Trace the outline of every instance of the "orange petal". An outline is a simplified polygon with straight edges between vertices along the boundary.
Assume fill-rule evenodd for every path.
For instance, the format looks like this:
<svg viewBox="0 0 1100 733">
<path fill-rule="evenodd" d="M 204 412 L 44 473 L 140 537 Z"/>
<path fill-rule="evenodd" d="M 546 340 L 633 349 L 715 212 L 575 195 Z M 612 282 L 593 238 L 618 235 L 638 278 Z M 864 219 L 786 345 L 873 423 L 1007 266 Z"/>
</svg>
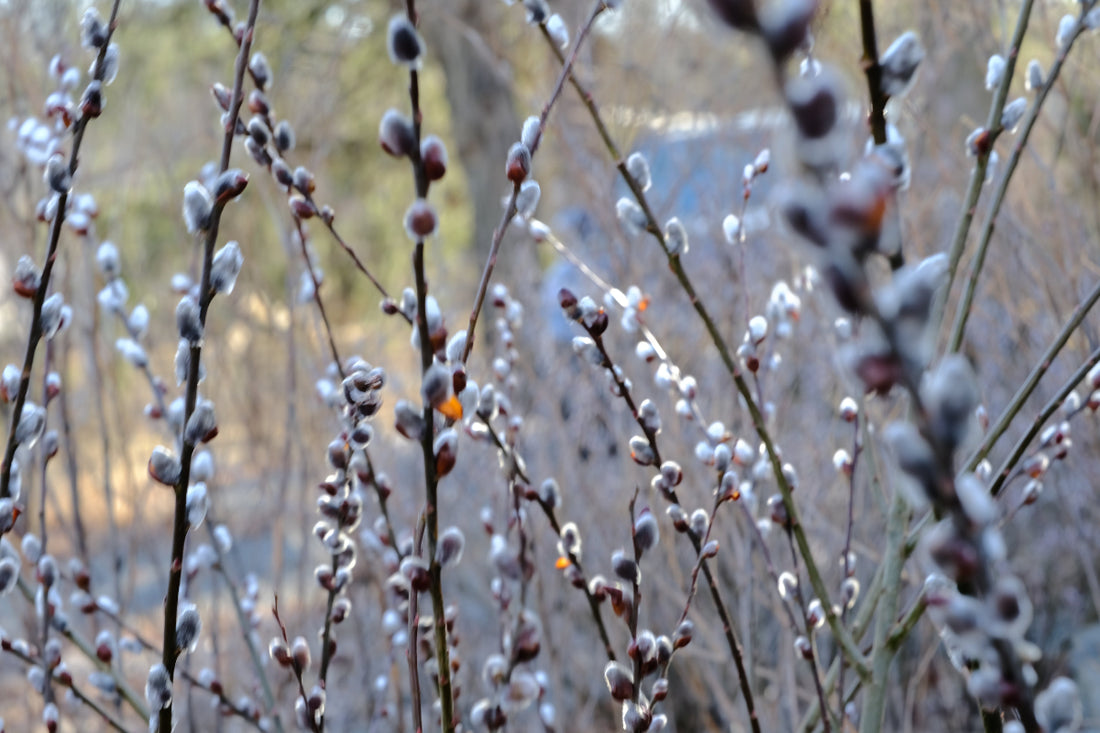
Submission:
<svg viewBox="0 0 1100 733">
<path fill-rule="evenodd" d="M 452 395 L 451 397 L 437 408 L 443 415 L 452 420 L 457 420 L 462 417 L 463 411 L 460 403 L 456 396 Z"/>
</svg>

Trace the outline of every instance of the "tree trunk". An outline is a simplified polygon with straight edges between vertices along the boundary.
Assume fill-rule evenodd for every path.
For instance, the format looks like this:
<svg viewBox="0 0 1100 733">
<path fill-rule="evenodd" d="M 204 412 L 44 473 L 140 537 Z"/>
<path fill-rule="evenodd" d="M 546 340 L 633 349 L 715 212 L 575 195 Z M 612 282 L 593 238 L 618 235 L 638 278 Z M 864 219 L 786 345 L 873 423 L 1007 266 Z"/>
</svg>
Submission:
<svg viewBox="0 0 1100 733">
<path fill-rule="evenodd" d="M 487 256 L 494 230 L 501 216 L 501 198 L 509 189 L 503 171 L 508 147 L 519 138 L 520 124 L 515 111 L 510 77 L 505 63 L 498 58 L 489 42 L 494 29 L 506 20 L 500 16 L 512 9 L 502 3 L 483 0 L 448 0 L 424 12 L 432 14 L 432 22 L 426 22 L 420 26 L 428 44 L 428 52 L 436 57 L 444 70 L 447 96 L 451 111 L 452 135 L 457 147 L 451 157 L 462 162 L 474 211 L 471 252 L 482 262 Z"/>
</svg>

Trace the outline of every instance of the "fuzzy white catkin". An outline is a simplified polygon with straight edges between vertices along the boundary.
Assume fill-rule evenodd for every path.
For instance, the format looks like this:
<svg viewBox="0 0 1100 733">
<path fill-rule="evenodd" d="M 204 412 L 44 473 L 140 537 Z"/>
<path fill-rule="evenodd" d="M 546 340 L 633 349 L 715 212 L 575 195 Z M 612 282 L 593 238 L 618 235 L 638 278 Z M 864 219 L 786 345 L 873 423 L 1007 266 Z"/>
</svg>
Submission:
<svg viewBox="0 0 1100 733">
<path fill-rule="evenodd" d="M 998 86 L 1002 79 L 1006 64 L 1004 57 L 998 54 L 994 54 L 988 59 L 985 80 L 985 86 L 986 90 L 991 91 Z"/>
<path fill-rule="evenodd" d="M 1067 47 L 1073 39 L 1076 26 L 1076 19 L 1073 15 L 1067 14 L 1062 17 L 1059 23 L 1056 35 L 1056 44 L 1058 48 L 1063 49 Z"/>
</svg>

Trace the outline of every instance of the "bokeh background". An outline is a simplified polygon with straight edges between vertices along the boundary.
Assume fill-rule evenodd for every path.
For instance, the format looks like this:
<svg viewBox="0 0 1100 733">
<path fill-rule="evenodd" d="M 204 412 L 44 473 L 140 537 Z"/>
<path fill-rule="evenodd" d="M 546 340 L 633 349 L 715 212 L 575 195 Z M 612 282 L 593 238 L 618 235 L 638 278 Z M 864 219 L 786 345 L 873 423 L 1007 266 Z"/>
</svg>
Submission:
<svg viewBox="0 0 1100 733">
<path fill-rule="evenodd" d="M 95 247 L 104 239 L 119 246 L 131 302 L 151 311 L 147 345 L 153 370 L 170 382 L 175 345 L 173 274 L 198 272 L 198 251 L 179 214 L 182 189 L 220 149 L 221 132 L 210 86 L 230 82 L 236 47 L 198 1 L 123 2 L 117 36 L 122 62 L 103 117 L 90 125 L 75 186 L 94 195 L 100 212 L 90 235 L 64 234 L 56 282 L 76 311 L 73 324 L 48 355 L 66 387 L 49 424 L 64 432 L 62 459 L 50 465 L 45 499 L 52 553 L 88 559 L 97 591 L 116 597 L 125 617 L 152 640 L 158 638 L 171 522 L 171 494 L 147 478 L 146 457 L 165 437 L 162 425 L 143 417 L 149 388 L 113 348 L 122 327 L 96 307 Z M 715 25 L 702 1 L 632 0 L 599 22 L 577 65 L 623 151 L 643 151 L 653 167 L 655 211 L 684 220 L 693 240 L 684 264 L 731 342 L 739 342 L 749 317 L 763 312 L 774 283 L 784 280 L 802 299 L 803 311 L 789 338 L 768 341 L 776 365 L 758 383 L 785 457 L 800 471 L 798 498 L 819 561 L 837 588 L 849 492 L 831 465 L 834 450 L 851 447 L 849 429 L 834 417 L 838 401 L 857 390 L 833 323 L 841 312 L 812 276 L 813 255 L 773 220 L 770 191 L 794 171 L 770 71 L 757 44 Z M 226 211 L 221 238 L 240 240 L 246 264 L 233 296 L 215 301 L 207 332 L 205 393 L 217 403 L 220 433 L 211 447 L 217 466 L 209 525 L 227 525 L 235 540 L 227 573 L 243 589 L 254 575 L 260 649 L 277 631 L 268 609 L 276 593 L 287 629 L 313 640 L 325 607 L 312 570 L 325 556 L 312 535 L 318 482 L 326 476 L 325 448 L 339 426 L 313 388 L 330 360 L 316 308 L 299 297 L 304 266 L 282 192 L 237 147 L 233 162 L 253 176 L 246 195 Z M 683 608 L 692 560 L 648 490 L 649 474 L 629 460 L 630 415 L 608 392 L 603 375 L 574 358 L 555 294 L 562 285 L 599 297 L 599 291 L 556 253 L 517 229 L 505 238 L 496 276 L 525 307 L 509 394 L 524 421 L 518 440 L 533 480 L 554 476 L 564 490 L 562 517 L 579 523 L 590 569 L 608 574 L 611 551 L 629 544 L 628 502 L 637 486 L 662 518 L 662 548 L 645 561 L 644 625 L 668 634 Z M 293 160 L 316 172 L 318 200 L 335 208 L 337 227 L 393 295 L 412 284 L 411 251 L 400 220 L 414 192 L 408 167 L 385 156 L 377 144 L 378 121 L 388 107 L 407 108 L 406 78 L 386 58 L 384 29 L 396 3 L 270 1 L 262 7 L 256 42 L 275 70 L 269 99 L 298 134 Z M 1100 272 L 1098 39 L 1083 38 L 1046 106 L 1000 216 L 965 347 L 980 377 L 983 403 L 995 417 Z M 542 111 L 560 68 L 520 7 L 484 0 L 418 2 L 428 52 L 421 87 L 425 131 L 442 136 L 451 154 L 448 174 L 431 190 L 442 224 L 429 249 L 428 277 L 452 332 L 464 326 L 504 193 L 503 160 L 525 117 Z M 906 252 L 913 260 L 947 248 L 971 167 L 962 142 L 986 117 L 985 63 L 1008 44 L 1016 3 L 877 3 L 880 48 L 906 29 L 918 31 L 928 52 L 915 90 L 889 114 L 909 143 L 913 181 L 899 201 Z M 652 242 L 622 231 L 613 208 L 624 189 L 582 103 L 568 89 L 553 113 L 533 171 L 543 190 L 538 215 L 604 278 L 624 290 L 636 283 L 651 297 L 644 318 L 680 369 L 697 377 L 705 415 L 748 439 L 750 427 L 716 355 Z M 1085 690 L 1097 728 L 1100 589 L 1095 477 L 1100 473 L 1093 417 L 1076 420 L 1070 459 L 1052 469 L 1042 498 L 1006 523 L 1011 562 L 1036 604 L 1030 638 L 1043 649 L 1040 680 L 1072 672 Z M 0 133 L 0 281 L 23 253 L 42 258 L 48 230 L 33 217 L 43 178 L 15 147 L 15 126 L 41 114 L 53 55 L 86 68 L 77 29 L 86 1 L 0 0 L 0 118 L 14 122 Z M 320 227 L 313 227 L 312 250 L 324 275 L 321 291 L 340 351 L 386 368 L 388 378 L 373 453 L 396 487 L 390 506 L 400 532 L 410 533 L 423 493 L 418 448 L 392 430 L 392 404 L 420 389 L 405 322 L 383 315 L 375 292 Z M 500 646 L 504 618 L 492 599 L 483 506 L 501 527 L 509 496 L 491 444 L 463 439 L 457 469 L 442 483 L 442 521 L 464 529 L 466 559 L 445 578 L 446 597 L 459 607 L 461 712 L 484 694 L 480 664 Z M 546 639 L 533 667 L 545 672 L 559 730 L 616 730 L 619 716 L 602 680 L 603 657 L 583 599 L 554 568 L 556 537 L 533 511 L 530 521 L 536 569 L 528 604 L 541 618 Z M 767 730 L 791 730 L 815 698 L 744 518 L 731 510 L 718 521 L 719 577 L 732 598 Z M 382 555 L 362 546 L 328 700 L 330 730 L 409 730 L 404 662 L 380 631 L 386 569 Z M 894 663 L 886 727 L 900 731 L 976 730 L 977 710 L 925 619 Z M 677 731 L 746 730 L 743 709 L 713 607 L 702 596 L 692 610 L 698 640 L 675 662 L 668 711 Z M 257 689 L 222 577 L 205 571 L 188 590 L 204 614 L 204 639 L 186 663 L 193 672 L 208 666 L 240 695 Z M 607 340 L 641 397 L 655 398 L 664 416 L 663 450 L 685 466 L 684 502 L 710 507 L 709 472 L 692 458 L 699 427 L 676 420 L 673 397 L 654 385 L 651 367 L 633 358 L 634 341 L 614 321 Z M 815 30 L 814 58 L 839 68 L 853 101 L 848 145 L 862 148 L 866 90 L 859 64 L 857 3 L 824 1 Z M 856 482 L 856 576 L 868 583 L 876 566 L 891 479 L 885 456 L 875 477 L 865 463 Z M 1089 316 L 994 454 L 996 463 L 1054 390 L 1097 344 L 1097 318 Z M 18 660 L 0 654 L 0 713 L 10 730 L 32 730 L 41 707 Z M 722 236 L 722 217 L 741 208 L 741 169 L 767 146 L 774 163 L 751 193 L 747 242 L 731 248 Z M 1072 2 L 1038 3 L 1020 57 L 1050 66 L 1057 22 Z M 7 290 L 0 298 L 0 362 L 21 361 L 30 307 Z M 238 730 L 241 722 L 215 714 L 205 693 L 177 689 L 183 730 Z M 484 383 L 501 348 L 490 307 L 468 373 Z M 14 637 L 31 633 L 34 607 L 16 593 L 0 599 L 0 624 Z M 43 489 L 37 477 L 25 482 L 26 514 L 14 535 L 35 530 Z M 285 719 L 292 715 L 294 680 L 269 665 Z M 574 29 L 589 5 L 579 0 L 554 0 L 552 7 Z M 122 668 L 139 688 L 152 657 L 123 654 Z M 894 398 L 866 403 L 877 425 L 904 410 Z M 927 569 L 914 559 L 907 568 L 905 602 L 918 592 Z M 510 730 L 541 730 L 531 708 L 515 716 Z M 95 730 L 95 717 L 77 712 L 65 729 Z M 74 623 L 90 637 L 104 622 L 74 613 Z M 628 632 L 612 619 L 612 639 L 624 651 Z M 70 649 L 65 658 L 78 674 L 89 667 Z M 772 537 L 772 554 L 787 557 L 781 538 Z M 212 541 L 203 526 L 189 546 Z"/>
</svg>

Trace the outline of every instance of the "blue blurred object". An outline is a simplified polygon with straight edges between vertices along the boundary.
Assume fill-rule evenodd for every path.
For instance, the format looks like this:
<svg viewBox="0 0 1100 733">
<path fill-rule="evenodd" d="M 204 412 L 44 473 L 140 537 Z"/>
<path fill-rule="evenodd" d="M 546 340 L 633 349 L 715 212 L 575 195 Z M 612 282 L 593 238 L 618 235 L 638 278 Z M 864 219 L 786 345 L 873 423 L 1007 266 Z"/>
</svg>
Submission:
<svg viewBox="0 0 1100 733">
<path fill-rule="evenodd" d="M 741 214 L 744 170 L 769 143 L 774 127 L 783 120 L 780 113 L 756 112 L 742 115 L 725 124 L 716 124 L 711 117 L 691 123 L 673 120 L 663 129 L 644 132 L 628 152 L 642 154 L 648 162 L 653 185 L 645 192 L 648 203 L 662 225 L 673 216 L 680 218 L 689 235 L 690 249 L 685 259 L 696 262 L 720 256 L 719 248 L 727 246 L 721 230 L 722 221 L 728 213 Z M 611 234 L 601 227 L 600 220 L 590 207 L 603 204 L 611 212 L 620 197 L 634 198 L 626 183 L 618 175 L 607 199 L 564 209 L 551 221 L 554 230 L 568 246 L 597 272 L 608 277 L 615 270 L 608 244 Z M 589 295 L 600 301 L 598 289 L 572 264 L 558 257 L 543 275 L 541 298 L 547 311 L 549 331 L 557 342 L 571 340 L 576 333 L 557 307 L 559 290 L 566 286 L 578 296 Z M 769 218 L 766 204 L 774 175 L 757 177 L 742 222 L 750 233 L 767 228 Z"/>
</svg>

